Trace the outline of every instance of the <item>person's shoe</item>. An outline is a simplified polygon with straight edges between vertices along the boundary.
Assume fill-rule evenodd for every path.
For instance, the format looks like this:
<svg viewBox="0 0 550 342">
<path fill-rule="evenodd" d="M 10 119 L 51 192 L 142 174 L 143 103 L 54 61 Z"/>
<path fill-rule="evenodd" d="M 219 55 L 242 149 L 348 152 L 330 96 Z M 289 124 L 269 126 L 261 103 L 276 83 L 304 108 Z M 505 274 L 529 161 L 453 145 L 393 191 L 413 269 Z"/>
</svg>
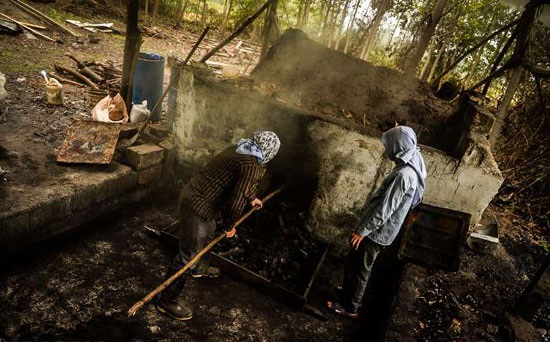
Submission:
<svg viewBox="0 0 550 342">
<path fill-rule="evenodd" d="M 328 301 L 327 304 L 328 309 L 332 311 L 337 314 L 350 318 L 355 319 L 358 317 L 358 313 L 356 311 L 346 310 L 343 305 L 338 302 L 334 301 Z"/>
<path fill-rule="evenodd" d="M 170 301 L 166 302 L 161 300 L 156 306 L 157 310 L 164 314 L 165 314 L 177 320 L 186 321 L 192 319 L 193 315 L 193 311 L 189 307 L 182 303 L 178 303 L 177 301 Z"/>
<path fill-rule="evenodd" d="M 216 278 L 220 276 L 222 271 L 218 268 L 214 267 L 207 266 L 209 267 L 196 267 L 191 273 L 192 277 L 195 278 L 207 277 L 210 278 Z"/>
</svg>

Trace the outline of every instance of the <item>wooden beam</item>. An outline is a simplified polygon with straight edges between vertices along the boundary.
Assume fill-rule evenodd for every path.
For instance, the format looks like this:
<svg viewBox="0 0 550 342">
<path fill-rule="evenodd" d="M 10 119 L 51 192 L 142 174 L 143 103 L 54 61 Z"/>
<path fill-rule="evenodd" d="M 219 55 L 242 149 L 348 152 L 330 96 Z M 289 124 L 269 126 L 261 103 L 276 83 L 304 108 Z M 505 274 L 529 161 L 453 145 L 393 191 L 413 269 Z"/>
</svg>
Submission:
<svg viewBox="0 0 550 342">
<path fill-rule="evenodd" d="M 26 12 L 38 18 L 42 19 L 59 28 L 74 37 L 79 37 L 80 35 L 75 33 L 69 29 L 58 23 L 58 22 L 42 13 L 29 5 L 21 1 L 17 0 L 12 0 L 10 1 Z"/>
<path fill-rule="evenodd" d="M 202 63 L 204 63 L 218 51 L 237 36 L 250 24 L 264 11 L 266 10 L 269 5 L 273 0 L 268 0 L 262 7 L 245 21 L 237 30 L 211 50 L 199 61 Z"/>
<path fill-rule="evenodd" d="M 33 29 L 26 25 L 21 22 L 17 21 L 10 17 L 0 12 L 0 15 L 9 20 L 15 23 L 34 34 L 42 38 L 55 43 L 58 42 L 50 37 L 43 34 Z"/>
</svg>

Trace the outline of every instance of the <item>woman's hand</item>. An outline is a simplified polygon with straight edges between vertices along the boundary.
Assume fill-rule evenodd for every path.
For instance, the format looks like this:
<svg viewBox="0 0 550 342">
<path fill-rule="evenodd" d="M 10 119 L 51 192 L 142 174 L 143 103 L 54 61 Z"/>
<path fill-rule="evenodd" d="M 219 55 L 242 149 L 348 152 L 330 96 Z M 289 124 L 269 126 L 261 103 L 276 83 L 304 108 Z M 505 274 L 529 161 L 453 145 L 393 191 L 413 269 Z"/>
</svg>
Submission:
<svg viewBox="0 0 550 342">
<path fill-rule="evenodd" d="M 231 237 L 235 236 L 236 232 L 236 228 L 233 227 L 230 231 L 225 231 L 226 237 L 229 238 L 233 238 Z"/>
<path fill-rule="evenodd" d="M 363 239 L 363 236 L 355 232 L 353 233 L 350 241 L 353 248 L 356 250 L 358 249 Z"/>
<path fill-rule="evenodd" d="M 261 200 L 257 198 L 256 198 L 250 202 L 250 205 L 253 207 L 258 207 L 258 209 L 261 209 L 263 206 L 263 204 Z"/>
</svg>

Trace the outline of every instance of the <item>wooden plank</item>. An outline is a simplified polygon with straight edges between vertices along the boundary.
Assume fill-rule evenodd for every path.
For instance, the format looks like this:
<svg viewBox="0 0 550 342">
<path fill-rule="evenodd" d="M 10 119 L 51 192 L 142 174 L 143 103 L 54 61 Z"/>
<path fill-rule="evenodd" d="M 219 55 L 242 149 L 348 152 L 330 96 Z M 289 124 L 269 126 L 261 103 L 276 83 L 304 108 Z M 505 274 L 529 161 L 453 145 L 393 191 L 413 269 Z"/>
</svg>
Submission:
<svg viewBox="0 0 550 342">
<path fill-rule="evenodd" d="M 77 34 L 60 24 L 58 22 L 42 13 L 29 5 L 21 1 L 17 0 L 11 0 L 12 4 L 13 3 L 20 8 L 30 14 L 41 19 L 43 19 L 53 25 L 59 28 L 65 32 L 68 33 L 74 37 L 78 37 L 81 36 Z"/>
<path fill-rule="evenodd" d="M 21 22 L 19 22 L 8 16 L 2 13 L 0 13 L 0 15 L 9 20 L 16 23 L 17 24 L 22 27 L 34 34 L 42 38 L 55 43 L 57 41 L 31 28 L 32 27 L 27 26 Z"/>
</svg>

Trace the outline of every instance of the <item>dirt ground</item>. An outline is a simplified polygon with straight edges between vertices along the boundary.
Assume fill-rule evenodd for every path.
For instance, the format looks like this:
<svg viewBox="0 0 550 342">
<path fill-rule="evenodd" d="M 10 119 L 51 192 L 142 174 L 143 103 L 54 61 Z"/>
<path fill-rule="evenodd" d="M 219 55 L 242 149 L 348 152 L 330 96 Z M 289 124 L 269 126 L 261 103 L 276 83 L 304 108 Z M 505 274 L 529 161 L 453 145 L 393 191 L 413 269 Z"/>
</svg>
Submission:
<svg viewBox="0 0 550 342">
<path fill-rule="evenodd" d="M 41 246 L 15 260 L 11 259 L 2 265 L 0 292 L 0 337 L 8 341 L 266 341 L 332 341 L 349 340 L 357 329 L 351 321 L 332 316 L 327 322 L 289 307 L 240 281 L 225 275 L 218 279 L 190 279 L 184 296 L 196 312 L 191 322 L 179 322 L 159 314 L 152 304 L 146 305 L 131 318 L 127 318 L 127 309 L 160 284 L 173 252 L 144 230 L 144 226 L 160 228 L 169 224 L 176 218 L 175 198 L 154 199 L 156 204 L 147 204 L 119 213 L 115 217 L 99 221 Z"/>
<path fill-rule="evenodd" d="M 0 337 L 9 340 L 148 341 L 152 340 L 231 341 L 335 341 L 356 339 L 361 324 L 331 317 L 327 323 L 295 310 L 226 275 L 214 282 L 192 281 L 186 296 L 197 312 L 195 320 L 189 323 L 174 322 L 158 315 L 150 304 L 129 321 L 125 315 L 128 307 L 157 285 L 171 253 L 144 232 L 143 225 L 160 227 L 174 220 L 174 199 L 163 205 L 144 205 L 112 219 L 97 222 L 29 254 L 26 258 L 4 264 L 0 272 Z M 47 33 L 64 41 L 62 45 L 28 37 L 0 35 L 0 70 L 7 78 L 6 89 L 11 95 L 0 103 L 6 114 L 6 122 L 0 122 L 0 167 L 7 171 L 5 183 L 12 185 L 8 193 L 0 183 L 0 210 L 10 210 L 25 190 L 57 182 L 57 177 L 67 169 L 54 162 L 69 123 L 76 119 L 89 118 L 92 105 L 87 102 L 86 88 L 66 86 L 63 107 L 46 105 L 43 79 L 38 72 L 43 69 L 51 72 L 54 63 L 70 66 L 74 65 L 63 53 L 70 52 L 82 60 L 111 61 L 121 67 L 124 38 L 118 35 L 97 33 L 74 38 L 48 30 Z M 422 282 L 415 314 L 411 316 L 420 318 L 408 327 L 418 341 L 509 341 L 499 328 L 502 312 L 510 309 L 548 253 L 549 234 L 510 214 L 509 208 L 492 206 L 491 210 L 501 223 L 501 244 L 494 255 L 480 255 L 465 249 L 459 273 L 433 272 Z M 166 55 L 185 56 L 198 35 L 166 28 L 165 34 L 144 38 L 142 50 Z M 541 341 L 550 341 L 550 309 L 547 303 L 531 323 Z M 3 0 L 0 11 L 28 22 L 36 21 Z M 339 279 L 326 272 L 319 282 L 329 288 Z M 455 300 L 471 309 L 469 317 L 462 317 L 456 310 Z M 236 60 L 227 54 L 213 60 L 229 64 Z M 342 266 L 335 260 L 326 267 L 337 269 Z M 458 319 L 460 328 L 450 332 L 449 327 L 457 324 L 454 319 Z M 245 59 L 239 67 L 250 68 L 250 63 Z M 114 21 L 117 28 L 125 28 L 121 21 Z M 168 81 L 169 68 L 165 68 L 165 85 Z M 206 48 L 200 48 L 196 55 L 205 54 Z M 324 101 L 329 106 L 333 99 L 327 97 Z"/>
</svg>

